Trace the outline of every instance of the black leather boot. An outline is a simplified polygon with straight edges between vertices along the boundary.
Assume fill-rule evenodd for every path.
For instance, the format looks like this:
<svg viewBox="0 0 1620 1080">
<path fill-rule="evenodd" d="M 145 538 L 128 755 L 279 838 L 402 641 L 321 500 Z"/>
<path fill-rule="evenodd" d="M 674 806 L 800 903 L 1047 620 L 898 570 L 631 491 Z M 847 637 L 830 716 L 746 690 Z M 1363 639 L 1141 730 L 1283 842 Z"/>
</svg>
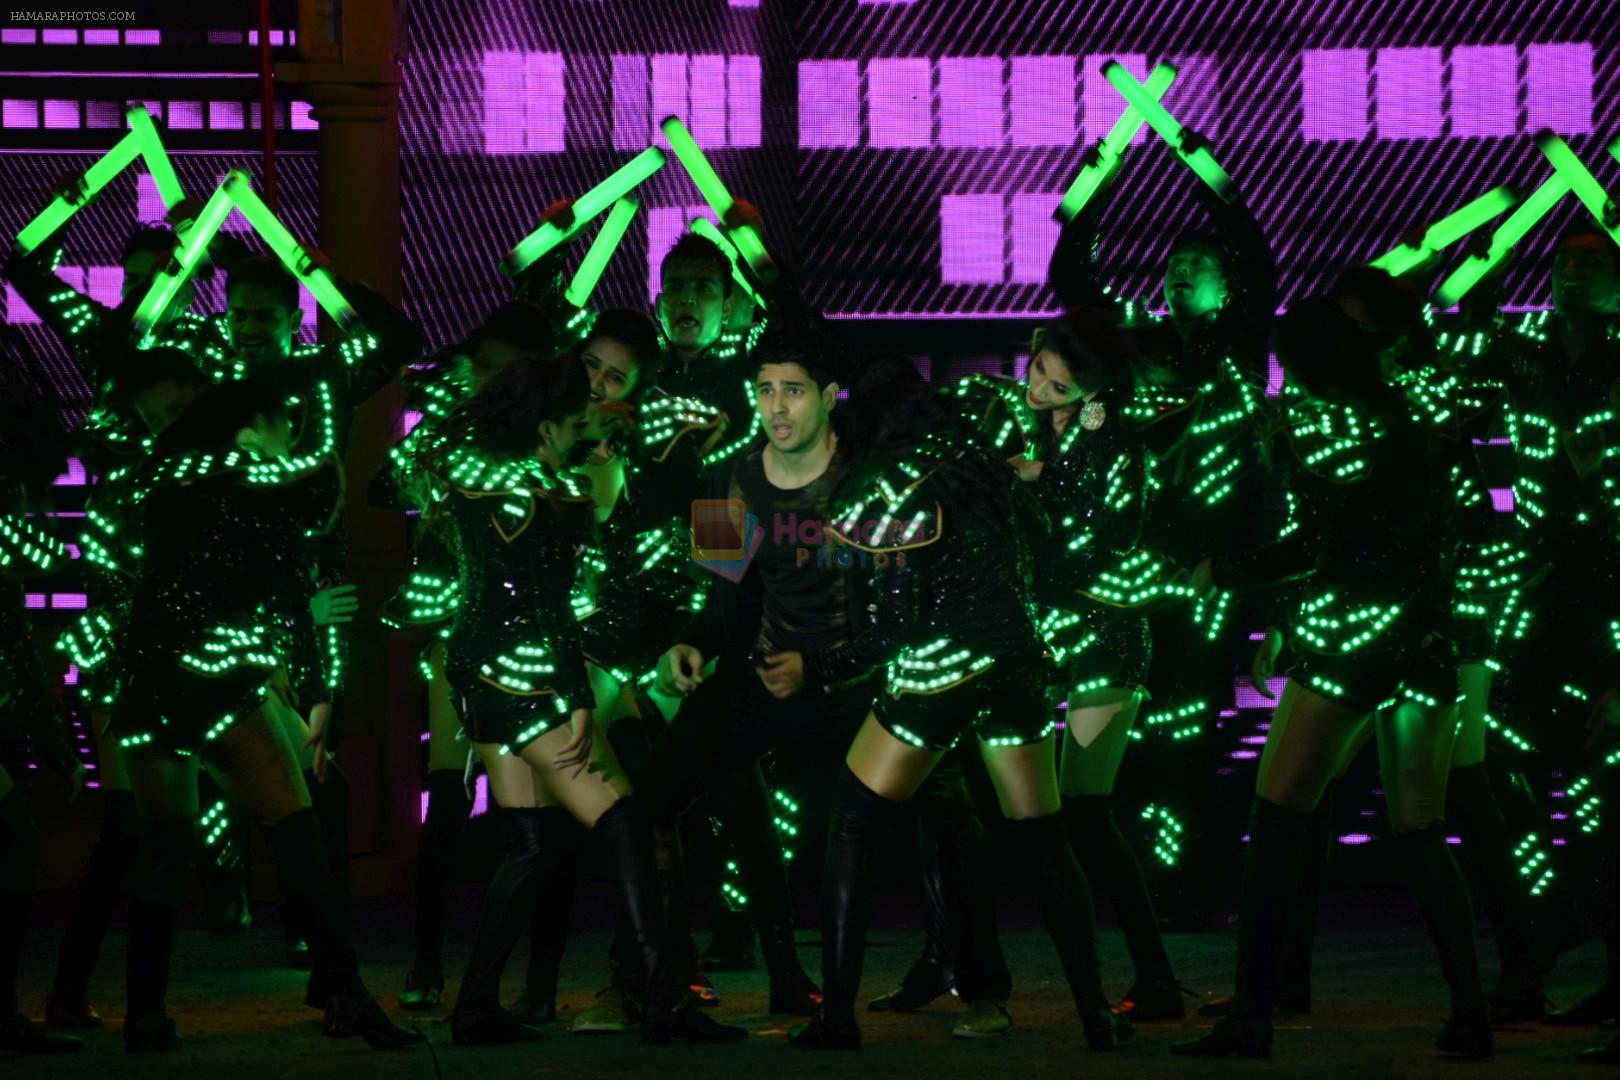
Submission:
<svg viewBox="0 0 1620 1080">
<path fill-rule="evenodd" d="M 622 798 L 600 817 L 591 831 L 601 842 L 611 875 L 619 886 L 620 924 L 627 930 L 629 946 L 637 959 L 642 1006 L 641 1037 L 645 1043 L 663 1043 L 672 1041 L 729 1042 L 746 1037 L 746 1030 L 719 1024 L 706 1016 L 695 1001 L 680 999 L 665 935 L 665 912 L 657 887 L 651 824 L 633 795 Z"/>
<path fill-rule="evenodd" d="M 141 845 L 129 908 L 129 927 L 126 1018 L 123 1033 L 126 1050 L 132 1053 L 162 1052 L 177 1049 L 180 1044 L 173 1021 L 166 1015 L 166 999 L 178 900 L 195 839 L 193 819 L 143 820 Z"/>
<path fill-rule="evenodd" d="M 1008 821 L 1007 831 L 1023 864 L 1028 867 L 1046 926 L 1063 966 L 1089 1048 L 1095 1051 L 1113 1050 L 1132 1037 L 1135 1029 L 1128 1018 L 1117 1016 L 1110 1007 L 1099 976 L 1094 912 L 1090 887 L 1072 849 L 1060 813 L 1043 817 Z"/>
<path fill-rule="evenodd" d="M 1394 844 L 1404 872 L 1422 910 L 1441 963 L 1443 974 L 1451 989 L 1452 1015 L 1439 1039 L 1438 1049 L 1476 1059 L 1492 1056 L 1491 1032 L 1480 978 L 1475 940 L 1472 902 L 1461 873 L 1447 846 L 1444 826 L 1438 825 L 1395 835 Z"/>
<path fill-rule="evenodd" d="M 1287 911 L 1297 884 L 1301 857 L 1307 844 L 1311 815 L 1289 810 L 1257 797 L 1251 806 L 1249 843 L 1246 855 L 1240 913 L 1237 986 L 1233 1008 L 1207 1036 L 1171 1047 L 1173 1053 L 1184 1056 L 1269 1058 L 1272 1044 L 1272 1015 L 1276 1004 L 1279 961 L 1287 929 Z"/>
<path fill-rule="evenodd" d="M 59 1027 L 84 1028 L 102 1027 L 104 1021 L 88 999 L 88 983 L 96 967 L 106 931 L 119 904 L 129 895 L 132 875 L 140 847 L 140 826 L 131 792 L 104 789 L 102 832 L 78 885 L 73 912 L 59 948 L 55 978 L 46 1010 L 47 1023 Z"/>
<path fill-rule="evenodd" d="M 440 1005 L 444 983 L 442 953 L 454 883 L 454 866 L 458 840 L 465 827 L 471 806 L 460 770 L 434 770 L 427 776 L 428 808 L 420 834 L 415 868 L 416 932 L 415 957 L 398 1002 L 402 1008 L 415 1011 L 434 1008 Z"/>
<path fill-rule="evenodd" d="M 490 885 L 478 930 L 451 1019 L 453 1042 L 459 1046 L 499 1044 L 535 1041 L 541 1037 L 540 1031 L 521 1022 L 502 1008 L 499 998 L 501 976 L 511 950 L 525 923 L 532 919 L 541 884 L 557 854 L 555 845 L 547 845 L 548 836 L 556 835 L 563 819 L 571 820 L 565 810 L 550 808 L 499 808 L 493 812 L 504 843 L 505 856 Z"/>
</svg>

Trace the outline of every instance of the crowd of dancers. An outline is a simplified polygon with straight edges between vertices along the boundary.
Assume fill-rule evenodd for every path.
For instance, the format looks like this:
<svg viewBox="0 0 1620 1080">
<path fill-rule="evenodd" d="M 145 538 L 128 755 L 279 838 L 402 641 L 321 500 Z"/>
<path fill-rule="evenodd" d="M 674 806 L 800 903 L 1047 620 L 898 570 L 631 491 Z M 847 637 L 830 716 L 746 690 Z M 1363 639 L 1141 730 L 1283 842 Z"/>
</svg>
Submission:
<svg viewBox="0 0 1620 1080">
<path fill-rule="evenodd" d="M 1061 314 L 1035 332 L 1026 375 L 930 386 L 905 355 L 852 357 L 781 272 L 757 274 L 700 234 L 683 235 L 664 256 L 656 312 L 578 310 L 563 297 L 560 248 L 520 276 L 516 295 L 461 341 L 431 352 L 404 314 L 354 281 L 334 279 L 361 318 L 339 341 L 299 347 L 298 283 L 275 260 L 216 246 L 228 307 L 209 318 L 184 288 L 136 348 L 130 316 L 177 243 L 167 226 L 140 228 L 124 250 L 124 304 L 100 306 L 51 274 L 61 235 L 10 261 L 7 279 L 63 340 L 98 396 L 88 420 L 71 434 L 28 363 L 7 358 L 0 722 L 82 784 L 30 637 L 19 579 L 55 570 L 76 543 L 92 606 L 64 636 L 96 734 L 105 823 L 60 953 L 44 1026 L 25 1018 L 15 988 L 39 851 L 22 792 L 0 771 L 0 1046 L 27 1053 L 77 1049 L 59 1029 L 100 1026 L 87 989 L 114 906 L 128 895 L 127 1050 L 172 1051 L 181 1041 L 165 1001 L 177 906 L 200 840 L 261 826 L 288 901 L 289 940 L 326 1033 L 392 1049 L 420 1039 L 388 1017 L 361 977 L 348 907 L 345 780 L 325 747 L 357 605 L 343 577 L 345 485 L 365 482 L 374 504 L 411 512 L 412 564 L 382 623 L 427 630 L 428 805 L 417 866 L 415 958 L 398 1004 L 411 1011 L 441 1004 L 455 844 L 469 813 L 468 752 L 486 775 L 502 855 L 452 1004 L 457 1046 L 531 1041 L 552 1017 L 582 842 L 608 860 L 618 911 L 606 989 L 576 1030 L 639 1030 L 644 1041 L 736 1041 L 747 1033 L 712 1018 L 713 991 L 693 943 L 677 823 L 699 798 L 721 807 L 777 1013 L 809 1017 L 789 1035 L 795 1048 L 854 1049 L 876 856 L 912 802 L 921 825 L 929 941 L 903 982 L 868 1007 L 905 1013 L 953 989 L 967 1008 L 954 1034 L 988 1039 L 1009 1030 L 1011 980 L 994 925 L 999 886 L 1033 890 L 1093 1051 L 1188 1011 L 1141 868 L 1110 807 L 1143 702 L 1195 726 L 1232 685 L 1232 658 L 1263 625 L 1251 677 L 1264 695 L 1287 673 L 1261 756 L 1243 860 L 1235 990 L 1199 1008 L 1219 1021 L 1178 1055 L 1269 1056 L 1275 1015 L 1311 1010 L 1311 938 L 1331 833 L 1331 790 L 1368 738 L 1376 738 L 1394 852 L 1428 925 L 1450 995 L 1440 1051 L 1489 1058 L 1493 1025 L 1547 1015 L 1542 979 L 1553 962 L 1486 759 L 1487 730 L 1505 717 L 1546 773 L 1601 786 L 1617 692 L 1617 386 L 1620 250 L 1596 227 L 1568 233 L 1549 270 L 1553 309 L 1523 320 L 1498 311 L 1483 288 L 1457 315 L 1431 315 L 1414 280 L 1354 266 L 1279 317 L 1271 247 L 1242 203 L 1199 188 L 1212 225 L 1176 237 L 1164 275 L 1163 316 L 1111 294 L 1096 256 L 1105 196 L 1064 225 L 1050 273 Z M 764 757 L 808 740 L 848 747 L 833 785 L 822 888 L 820 985 L 801 968 Z M 375 478 L 343 476 L 353 409 L 396 377 L 420 419 Z M 1122 999 L 1105 992 L 1093 912 L 1095 891 L 1116 911 L 1135 972 Z M 80 535 L 40 512 L 69 452 L 95 477 Z M 1496 435 L 1512 440 L 1514 513 L 1497 510 L 1476 448 Z M 1549 1023 L 1620 1020 L 1620 972 L 1606 983 Z M 1502 973 L 1487 994 L 1473 935 L 1476 898 L 1490 917 Z M 503 1006 L 502 972 L 525 927 L 532 946 L 522 997 Z M 987 822 L 994 817 L 1020 877 L 982 873 Z M 1515 691 L 1487 715 L 1495 672 Z M 241 924 L 240 897 L 210 918 Z M 1620 1042 L 1590 1053 L 1620 1063 Z"/>
</svg>

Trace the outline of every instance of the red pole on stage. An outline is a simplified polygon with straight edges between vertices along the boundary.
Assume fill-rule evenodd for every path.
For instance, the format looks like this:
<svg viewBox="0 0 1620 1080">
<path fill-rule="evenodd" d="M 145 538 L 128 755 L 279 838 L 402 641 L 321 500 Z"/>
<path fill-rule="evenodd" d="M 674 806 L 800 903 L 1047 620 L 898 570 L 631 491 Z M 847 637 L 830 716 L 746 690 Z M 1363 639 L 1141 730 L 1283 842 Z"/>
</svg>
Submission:
<svg viewBox="0 0 1620 1080">
<path fill-rule="evenodd" d="M 279 211 L 275 157 L 274 92 L 270 35 L 270 11 L 269 0 L 258 0 L 261 98 L 261 128 L 264 142 L 263 163 L 265 202 L 272 211 Z"/>
</svg>

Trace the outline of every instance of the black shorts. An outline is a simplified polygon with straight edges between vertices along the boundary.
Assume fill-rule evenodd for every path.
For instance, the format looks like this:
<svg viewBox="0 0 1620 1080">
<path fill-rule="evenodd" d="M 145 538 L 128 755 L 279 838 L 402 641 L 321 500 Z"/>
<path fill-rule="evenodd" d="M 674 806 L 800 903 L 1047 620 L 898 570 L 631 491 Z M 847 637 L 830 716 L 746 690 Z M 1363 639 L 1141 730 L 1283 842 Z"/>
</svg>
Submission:
<svg viewBox="0 0 1620 1080">
<path fill-rule="evenodd" d="M 468 739 L 475 744 L 499 744 L 506 753 L 517 755 L 528 745 L 555 728 L 568 722 L 571 712 L 562 697 L 548 690 L 533 694 L 517 694 L 482 685 L 468 690 L 457 689 L 455 698 L 463 729 Z"/>
<path fill-rule="evenodd" d="M 968 731 L 992 746 L 1015 746 L 1038 742 L 1054 731 L 1053 712 L 1044 706 L 1048 669 L 1044 655 L 1031 652 L 1001 657 L 982 672 L 963 681 L 933 692 L 909 691 L 881 694 L 873 707 L 878 722 L 895 738 L 921 748 L 943 751 L 951 748 Z"/>
<path fill-rule="evenodd" d="M 1407 701 L 1436 707 L 1455 704 L 1461 700 L 1456 642 L 1442 633 L 1425 633 L 1419 628 L 1395 628 L 1353 653 L 1341 654 L 1307 653 L 1288 670 L 1288 679 L 1320 695 L 1365 712 L 1375 712 Z"/>
<path fill-rule="evenodd" d="M 1148 621 L 1142 614 L 1116 609 L 1093 608 L 1077 612 L 1049 613 L 1046 618 L 1047 640 L 1055 657 L 1062 693 L 1072 693 L 1108 687 L 1145 690 L 1153 653 Z"/>
<path fill-rule="evenodd" d="M 149 745 L 181 755 L 195 754 L 207 742 L 220 736 L 236 722 L 259 708 L 269 691 L 273 669 L 242 665 L 216 675 L 200 675 L 177 659 L 143 658 L 128 669 L 112 710 L 109 730 L 123 748 Z"/>
</svg>

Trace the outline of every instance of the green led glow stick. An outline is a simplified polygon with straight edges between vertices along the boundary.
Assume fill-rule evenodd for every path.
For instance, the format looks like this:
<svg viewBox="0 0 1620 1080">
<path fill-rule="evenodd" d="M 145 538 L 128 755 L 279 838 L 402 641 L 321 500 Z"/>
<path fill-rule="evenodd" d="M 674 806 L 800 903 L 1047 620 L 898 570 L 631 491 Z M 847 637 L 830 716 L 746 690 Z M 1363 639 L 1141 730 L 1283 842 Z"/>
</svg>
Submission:
<svg viewBox="0 0 1620 1080">
<path fill-rule="evenodd" d="M 1535 135 L 1535 143 L 1600 225 L 1616 242 L 1620 244 L 1620 208 L 1587 167 L 1558 135 L 1549 129 L 1543 129 Z"/>
<path fill-rule="evenodd" d="M 617 201 L 608 215 L 601 229 L 589 248 L 564 295 L 568 302 L 576 308 L 583 308 L 593 292 L 639 207 L 639 198 L 628 196 Z"/>
<path fill-rule="evenodd" d="M 159 189 L 159 194 L 170 209 L 185 197 L 150 117 L 143 105 L 130 105 L 126 113 L 131 130 L 106 154 L 96 161 L 84 174 L 85 197 L 77 203 L 59 195 L 18 234 L 15 246 L 17 254 L 25 255 L 33 251 L 138 157 L 143 158 Z"/>
<path fill-rule="evenodd" d="M 1499 186 L 1432 224 L 1425 232 L 1417 245 L 1403 244 L 1368 264 L 1398 277 L 1419 265 L 1436 252 L 1450 245 L 1511 207 L 1518 197 L 1508 186 Z"/>
<path fill-rule="evenodd" d="M 1095 195 L 1118 170 L 1127 146 L 1146 121 L 1133 105 L 1128 105 L 1109 132 L 1097 145 L 1094 158 L 1084 165 L 1063 197 L 1054 216 L 1060 221 L 1067 222 L 1080 213 Z M 1156 99 L 1162 98 L 1176 77 L 1178 71 L 1170 64 L 1158 64 L 1150 74 L 1144 89 Z"/>
<path fill-rule="evenodd" d="M 657 147 L 649 147 L 573 202 L 574 224 L 566 231 L 550 222 L 545 222 L 518 243 L 499 264 L 500 271 L 508 277 L 518 274 L 551 251 L 573 239 L 591 221 L 609 208 L 663 167 L 666 161 L 665 153 Z"/>
<path fill-rule="evenodd" d="M 677 158 L 691 177 L 700 192 L 723 223 L 736 201 L 719 177 L 687 128 L 679 118 L 673 115 L 662 119 L 661 128 Z M 746 225 L 736 229 L 728 229 L 738 250 L 756 275 L 765 276 L 771 261 L 755 228 Z"/>
<path fill-rule="evenodd" d="M 135 313 L 132 323 L 138 337 L 144 338 L 157 323 L 183 284 L 192 275 L 206 250 L 208 244 L 231 212 L 233 202 L 227 187 L 231 179 L 242 174 L 233 171 L 210 198 L 183 239 L 173 258 L 159 273 Z"/>
<path fill-rule="evenodd" d="M 127 110 L 126 119 L 137 140 L 143 160 L 156 185 L 160 197 L 166 208 L 171 209 L 185 198 L 180 183 L 149 113 L 143 105 L 133 104 Z"/>
<path fill-rule="evenodd" d="M 60 194 L 20 232 L 16 241 L 15 250 L 25 256 L 57 230 L 97 193 L 140 155 L 139 137 L 133 132 L 125 136 L 105 155 L 96 161 L 84 174 L 85 195 L 81 201 L 75 202 Z"/>
<path fill-rule="evenodd" d="M 1218 163 L 1206 145 L 1198 145 L 1189 151 L 1184 146 L 1186 130 L 1143 85 L 1117 61 L 1108 61 L 1103 68 L 1103 74 L 1140 114 L 1150 126 L 1175 149 L 1185 163 L 1224 200 L 1231 201 L 1236 197 L 1236 188 L 1230 177 Z"/>
<path fill-rule="evenodd" d="M 706 218 L 701 216 L 694 219 L 689 225 L 689 230 L 710 240 L 725 253 L 732 264 L 732 275 L 735 282 L 747 295 L 752 303 L 757 307 L 763 309 L 765 305 L 759 296 L 754 292 L 745 276 L 736 266 L 740 256 L 736 248 L 718 227 Z"/>
<path fill-rule="evenodd" d="M 1437 289 L 1436 300 L 1443 309 L 1454 306 L 1507 255 L 1532 227 L 1542 219 L 1570 189 L 1568 181 L 1560 174 L 1555 174 L 1538 187 L 1493 233 L 1488 251 L 1483 255 L 1472 256 L 1454 271 Z"/>
<path fill-rule="evenodd" d="M 294 238 L 253 190 L 246 174 L 234 170 L 226 180 L 224 185 L 232 201 L 255 230 L 289 271 L 308 289 L 319 304 L 335 322 L 346 329 L 358 320 L 358 315 L 342 295 L 326 269 L 315 265 L 303 246 Z"/>
</svg>

